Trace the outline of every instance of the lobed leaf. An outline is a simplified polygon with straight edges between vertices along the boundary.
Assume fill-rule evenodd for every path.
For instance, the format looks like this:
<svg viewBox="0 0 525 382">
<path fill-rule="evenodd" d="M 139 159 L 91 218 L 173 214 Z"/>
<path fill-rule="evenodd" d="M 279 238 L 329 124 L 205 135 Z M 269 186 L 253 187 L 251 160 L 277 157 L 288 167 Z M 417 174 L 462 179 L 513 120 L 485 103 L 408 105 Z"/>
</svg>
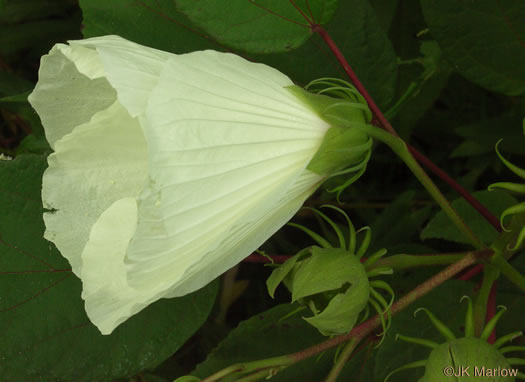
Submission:
<svg viewBox="0 0 525 382">
<path fill-rule="evenodd" d="M 279 0 L 267 0 L 263 1 L 249 0 L 231 0 L 227 2 L 219 2 L 215 0 L 174 0 L 178 10 L 187 16 L 191 21 L 220 43 L 232 48 L 251 53 L 269 53 L 290 51 L 302 45 L 312 34 L 307 21 L 302 14 L 320 24 L 325 24 L 334 13 L 337 7 L 338 0 L 300 0 L 295 2 L 295 7 L 292 2 Z"/>
</svg>

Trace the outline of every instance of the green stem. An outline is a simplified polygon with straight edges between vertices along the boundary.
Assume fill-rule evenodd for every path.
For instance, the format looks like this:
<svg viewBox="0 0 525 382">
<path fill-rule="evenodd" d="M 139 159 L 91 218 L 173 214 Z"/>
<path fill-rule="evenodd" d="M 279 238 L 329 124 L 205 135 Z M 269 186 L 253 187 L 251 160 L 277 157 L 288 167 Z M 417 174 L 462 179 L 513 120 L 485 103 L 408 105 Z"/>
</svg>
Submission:
<svg viewBox="0 0 525 382">
<path fill-rule="evenodd" d="M 201 382 L 215 382 L 226 376 L 236 373 L 246 374 L 247 373 L 255 373 L 249 377 L 261 378 L 272 375 L 279 370 L 290 365 L 308 358 L 323 352 L 345 342 L 352 340 L 357 344 L 364 338 L 369 335 L 381 325 L 380 315 L 376 315 L 355 328 L 349 333 L 338 336 L 295 353 L 277 357 L 250 362 L 236 364 L 228 367 L 202 380 Z M 418 299 L 457 274 L 480 260 L 489 256 L 494 252 L 490 248 L 477 251 L 469 252 L 457 262 L 449 266 L 421 284 L 400 299 L 392 305 L 391 310 L 393 316 L 407 307 Z M 349 349 L 350 353 L 354 349 Z M 266 373 L 262 372 L 266 369 Z"/>
<path fill-rule="evenodd" d="M 268 379 L 277 374 L 279 370 L 285 367 L 286 366 L 283 366 L 279 367 L 268 369 L 261 370 L 237 380 L 237 382 L 252 382 L 259 381 L 264 379 Z"/>
<path fill-rule="evenodd" d="M 235 364 L 223 369 L 212 375 L 204 379 L 202 382 L 214 382 L 218 381 L 223 377 L 230 375 L 236 372 L 238 372 L 242 370 L 242 366 L 239 364 Z"/>
<path fill-rule="evenodd" d="M 365 99 L 370 109 L 377 120 L 377 124 L 394 136 L 399 136 L 393 128 L 388 120 L 383 114 L 357 76 L 346 60 L 344 56 L 335 43 L 329 34 L 322 26 L 313 23 L 309 20 L 307 20 L 310 24 L 313 32 L 318 33 L 325 42 L 341 65 L 343 69 L 350 79 L 353 84 Z M 500 231 L 500 226 L 498 220 L 477 200 L 465 189 L 461 186 L 443 171 L 417 150 L 411 146 L 407 146 L 412 155 L 420 162 L 453 188 L 485 218 L 490 223 L 494 226 L 497 231 Z"/>
<path fill-rule="evenodd" d="M 477 251 L 469 252 L 457 262 L 449 266 L 421 284 L 393 304 L 391 308 L 392 316 L 401 311 L 418 299 L 457 274 L 466 268 L 474 264 L 478 261 L 491 255 L 493 251 L 489 249 L 484 249 Z M 341 335 L 296 353 L 290 355 L 296 362 L 306 358 L 313 356 L 349 340 L 354 337 L 358 342 L 380 326 L 381 322 L 378 314 L 353 329 L 350 333 Z"/>
<path fill-rule="evenodd" d="M 473 309 L 474 325 L 474 330 L 475 336 L 479 337 L 484 327 L 486 319 L 486 315 L 489 297 L 492 286 L 499 276 L 499 271 L 493 266 L 489 264 L 485 264 L 484 268 L 483 279 L 482 283 L 474 303 Z"/>
<path fill-rule="evenodd" d="M 231 375 L 235 373 L 239 373 L 239 375 L 255 372 L 259 375 L 266 376 L 274 374 L 280 369 L 293 363 L 296 361 L 289 355 L 285 355 L 266 359 L 232 365 L 202 380 L 201 382 L 213 382 L 220 381 L 223 377 Z"/>
<path fill-rule="evenodd" d="M 405 163 L 420 182 L 457 227 L 472 244 L 475 248 L 480 249 L 484 247 L 483 243 L 479 240 L 458 214 L 456 210 L 452 207 L 448 201 L 410 153 L 405 142 L 401 138 L 394 136 L 379 128 L 369 125 L 359 125 L 359 128 L 363 129 L 371 136 L 388 145 Z"/>
<path fill-rule="evenodd" d="M 399 300 L 391 307 L 392 315 L 400 311 L 430 291 L 466 268 L 475 263 L 480 259 L 490 256 L 493 252 L 491 249 L 484 249 L 467 253 L 462 259 L 446 268 L 421 284 Z"/>
<path fill-rule="evenodd" d="M 436 254 L 410 255 L 402 254 L 390 256 L 379 260 L 379 261 L 371 266 L 370 269 L 382 267 L 391 268 L 395 271 L 411 268 L 423 266 L 444 265 L 448 265 L 457 262 L 467 254 L 467 252 L 456 252 L 458 253 Z"/>
<path fill-rule="evenodd" d="M 387 110 L 384 114 L 387 119 L 389 120 L 396 116 L 399 111 L 406 101 L 415 93 L 419 86 L 419 84 L 418 83 L 413 81 L 409 85 L 403 94 L 394 105 Z"/>
<path fill-rule="evenodd" d="M 484 275 L 480 289 L 474 303 L 474 310 L 473 308 L 475 333 L 478 337 L 483 329 L 486 320 L 488 319 L 487 314 L 487 309 L 490 293 L 494 283 L 502 273 L 519 288 L 525 291 L 525 277 L 518 272 L 507 260 L 516 252 L 508 248 L 515 243 L 518 234 L 525 223 L 525 216 L 517 215 L 511 220 L 510 231 L 503 231 L 496 240 L 491 244 L 495 254 L 491 258 L 489 263 L 484 265 Z"/>
<path fill-rule="evenodd" d="M 336 382 L 337 378 L 341 372 L 343 368 L 353 352 L 358 343 L 356 339 L 352 338 L 345 346 L 342 352 L 338 358 L 337 361 L 325 380 L 325 382 Z"/>
<path fill-rule="evenodd" d="M 525 277 L 518 271 L 505 259 L 501 256 L 496 255 L 491 258 L 491 263 L 495 265 L 504 276 L 505 276 L 518 287 L 525 292 Z"/>
</svg>

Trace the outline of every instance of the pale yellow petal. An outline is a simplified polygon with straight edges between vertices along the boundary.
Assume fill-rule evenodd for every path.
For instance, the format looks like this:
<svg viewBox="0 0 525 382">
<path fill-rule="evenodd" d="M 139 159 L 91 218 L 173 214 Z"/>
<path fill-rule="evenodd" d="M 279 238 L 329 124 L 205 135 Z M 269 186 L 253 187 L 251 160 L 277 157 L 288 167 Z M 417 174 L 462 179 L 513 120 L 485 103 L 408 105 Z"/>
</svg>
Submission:
<svg viewBox="0 0 525 382">
<path fill-rule="evenodd" d="M 176 56 L 174 54 L 143 46 L 114 35 L 105 36 L 70 42 L 71 46 L 78 46 L 95 50 L 103 67 L 106 78 L 116 91 L 120 102 L 128 111 L 132 117 L 142 114 L 145 110 L 152 90 L 158 83 L 160 73 L 169 59 Z"/>
<path fill-rule="evenodd" d="M 43 176 L 42 196 L 44 208 L 54 211 L 43 214 L 46 227 L 45 237 L 56 245 L 62 255 L 68 259 L 75 274 L 80 275 L 81 260 L 80 256 L 87 241 L 91 227 L 102 212 L 117 200 L 127 196 L 137 196 L 146 182 L 147 169 L 146 144 L 138 121 L 130 117 L 122 106 L 117 102 L 105 111 L 97 113 L 90 122 L 77 127 L 74 131 L 55 143 L 55 152 L 48 157 L 49 166 Z"/>
<path fill-rule="evenodd" d="M 161 75 L 159 84 L 152 93 L 143 122 L 149 148 L 151 182 L 139 199 L 139 225 L 126 259 L 129 264 L 129 280 L 131 285 L 138 288 L 151 288 L 159 283 L 173 291 L 179 286 L 182 295 L 201 287 L 241 260 L 260 245 L 287 220 L 282 218 L 279 225 L 260 235 L 255 234 L 243 251 L 234 251 L 236 238 L 219 251 L 221 244 L 236 232 L 263 220 L 293 186 L 318 148 L 329 126 L 284 88 L 291 82 L 286 76 L 267 66 L 251 63 L 235 55 L 206 51 L 184 55 L 170 61 Z M 193 273 L 191 278 L 185 276 L 189 270 L 207 262 L 207 258 L 216 254 L 220 259 L 211 269 Z"/>
<path fill-rule="evenodd" d="M 35 88 L 28 98 L 30 103 L 40 116 L 48 142 L 54 148 L 55 142 L 71 132 L 75 127 L 88 122 L 98 112 L 106 109 L 116 101 L 116 92 L 104 77 L 98 77 L 93 79 L 88 76 L 96 76 L 102 69 L 101 65 L 93 55 L 81 54 L 71 47 L 61 44 L 56 44 L 50 53 L 42 57 L 39 72 L 39 79 Z M 85 73 L 80 72 L 77 65 L 85 68 L 90 66 L 92 70 Z M 76 56 L 76 64 L 71 61 L 72 56 Z"/>
</svg>

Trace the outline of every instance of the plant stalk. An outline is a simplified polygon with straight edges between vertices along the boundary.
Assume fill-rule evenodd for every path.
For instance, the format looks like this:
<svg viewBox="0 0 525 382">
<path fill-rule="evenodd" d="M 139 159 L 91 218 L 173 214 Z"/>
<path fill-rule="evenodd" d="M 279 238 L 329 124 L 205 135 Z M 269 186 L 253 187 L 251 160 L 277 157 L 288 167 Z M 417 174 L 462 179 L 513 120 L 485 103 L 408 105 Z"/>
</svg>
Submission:
<svg viewBox="0 0 525 382">
<path fill-rule="evenodd" d="M 371 136 L 381 141 L 389 146 L 405 163 L 416 177 L 456 226 L 469 240 L 475 248 L 479 249 L 484 248 L 484 244 L 478 239 L 472 231 L 465 223 L 434 183 L 428 176 L 408 150 L 405 142 L 398 137 L 388 133 L 385 131 L 376 127 L 368 125 L 360 125 L 355 126 L 366 131 Z"/>
<path fill-rule="evenodd" d="M 394 136 L 400 137 L 390 123 L 386 118 L 357 76 L 334 41 L 326 30 L 320 25 L 310 23 L 312 31 L 319 34 L 331 51 L 353 84 L 366 100 L 370 109 L 377 120 L 379 126 Z M 484 217 L 499 233 L 501 230 L 498 219 L 484 206 L 476 199 L 464 188 L 437 166 L 415 148 L 407 144 L 406 146 L 409 152 L 420 162 L 454 189 Z"/>
<path fill-rule="evenodd" d="M 459 252 L 457 253 L 435 254 L 412 255 L 404 254 L 400 254 L 386 257 L 381 259 L 371 266 L 370 269 L 385 267 L 391 268 L 395 271 L 417 267 L 425 266 L 444 265 L 448 265 L 456 262 L 465 256 L 466 252 Z"/>
<path fill-rule="evenodd" d="M 375 316 L 356 327 L 349 333 L 343 334 L 295 353 L 277 357 L 255 361 L 236 364 L 221 370 L 209 377 L 202 380 L 202 382 L 215 382 L 219 381 L 224 377 L 237 373 L 245 374 L 253 372 L 253 376 L 262 377 L 271 375 L 281 369 L 290 365 L 308 358 L 346 342 L 353 340 L 351 347 L 355 347 L 360 341 L 370 334 L 381 325 L 381 321 L 378 315 Z M 391 314 L 395 315 L 426 294 L 463 270 L 482 259 L 489 257 L 493 252 L 490 248 L 477 251 L 469 252 L 458 261 L 438 273 L 418 286 L 393 304 L 391 308 Z M 349 348 L 347 352 L 352 352 L 354 348 Z M 264 369 L 268 373 L 262 373 Z"/>
<path fill-rule="evenodd" d="M 343 350 L 339 356 L 334 366 L 331 370 L 324 382 L 336 382 L 337 379 L 346 363 L 352 354 L 356 347 L 358 343 L 356 339 L 352 338 L 345 346 Z"/>
</svg>

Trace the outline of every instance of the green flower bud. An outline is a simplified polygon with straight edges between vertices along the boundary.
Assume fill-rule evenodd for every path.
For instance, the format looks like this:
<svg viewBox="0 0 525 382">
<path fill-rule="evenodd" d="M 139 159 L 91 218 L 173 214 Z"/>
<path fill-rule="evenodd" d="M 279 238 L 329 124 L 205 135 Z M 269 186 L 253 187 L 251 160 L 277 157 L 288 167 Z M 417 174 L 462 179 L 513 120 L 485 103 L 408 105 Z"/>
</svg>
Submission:
<svg viewBox="0 0 525 382">
<path fill-rule="evenodd" d="M 368 226 L 361 230 L 366 234 L 358 249 L 356 246 L 356 232 L 349 218 L 343 210 L 333 206 L 323 206 L 337 211 L 343 215 L 347 221 L 350 234 L 347 242 L 344 235 L 336 224 L 322 212 L 311 209 L 333 228 L 339 240 L 339 248 L 334 248 L 328 241 L 309 229 L 293 223 L 289 223 L 305 232 L 324 247 L 313 246 L 304 249 L 273 271 L 267 282 L 268 291 L 272 299 L 278 286 L 282 281 L 292 294 L 292 302 L 296 302 L 310 309 L 314 316 L 303 317 L 308 323 L 315 327 L 324 335 L 336 335 L 351 331 L 360 316 L 364 320 L 369 312 L 368 303 L 378 312 L 385 333 L 389 322 L 385 321 L 384 314 L 390 319 L 390 307 L 393 301 L 394 292 L 384 281 L 378 280 L 369 281 L 372 276 L 392 272 L 391 268 L 378 268 L 368 271 L 371 266 L 387 252 L 383 249 L 376 252 L 364 262 L 360 262 L 370 243 L 371 232 Z M 389 304 L 377 290 L 383 290 L 392 296 Z"/>
<path fill-rule="evenodd" d="M 428 347 L 432 349 L 428 359 L 412 362 L 393 371 L 385 378 L 385 382 L 395 373 L 409 368 L 425 367 L 425 372 L 419 382 L 441 382 L 447 380 L 466 382 L 471 380 L 493 382 L 515 382 L 515 377 L 525 380 L 525 375 L 521 373 L 515 368 L 511 368 L 511 365 L 525 365 L 525 360 L 517 358 L 505 359 L 504 354 L 508 352 L 525 351 L 525 346 L 515 346 L 501 347 L 506 343 L 522 335 L 522 332 L 515 332 L 502 336 L 493 344 L 489 344 L 487 340 L 506 308 L 502 307 L 486 325 L 479 337 L 475 337 L 472 303 L 469 297 L 465 296 L 461 300 L 467 299 L 468 305 L 465 321 L 465 337 L 457 339 L 450 329 L 427 309 L 421 308 L 415 312 L 424 311 L 438 331 L 448 340 L 441 344 L 425 339 L 403 336 L 398 334 L 396 338 Z"/>
<path fill-rule="evenodd" d="M 366 306 L 370 295 L 370 286 L 365 268 L 356 256 L 349 252 L 339 248 L 322 248 L 315 246 L 309 248 L 290 259 L 273 273 L 268 280 L 267 284 L 272 297 L 279 283 L 283 281 L 292 294 L 292 302 L 298 302 L 312 310 L 313 316 L 303 318 L 309 323 L 316 328 L 324 335 L 336 335 L 350 331 L 357 321 L 359 315 Z"/>
<path fill-rule="evenodd" d="M 494 346 L 479 338 L 473 337 L 464 337 L 441 344 L 432 351 L 426 363 L 424 376 L 418 382 L 441 382 L 447 377 L 455 376 L 454 381 L 461 382 L 471 381 L 474 377 L 477 381 L 506 382 L 514 382 L 514 378 L 510 376 L 513 372 L 509 363 L 505 358 Z"/>
</svg>

